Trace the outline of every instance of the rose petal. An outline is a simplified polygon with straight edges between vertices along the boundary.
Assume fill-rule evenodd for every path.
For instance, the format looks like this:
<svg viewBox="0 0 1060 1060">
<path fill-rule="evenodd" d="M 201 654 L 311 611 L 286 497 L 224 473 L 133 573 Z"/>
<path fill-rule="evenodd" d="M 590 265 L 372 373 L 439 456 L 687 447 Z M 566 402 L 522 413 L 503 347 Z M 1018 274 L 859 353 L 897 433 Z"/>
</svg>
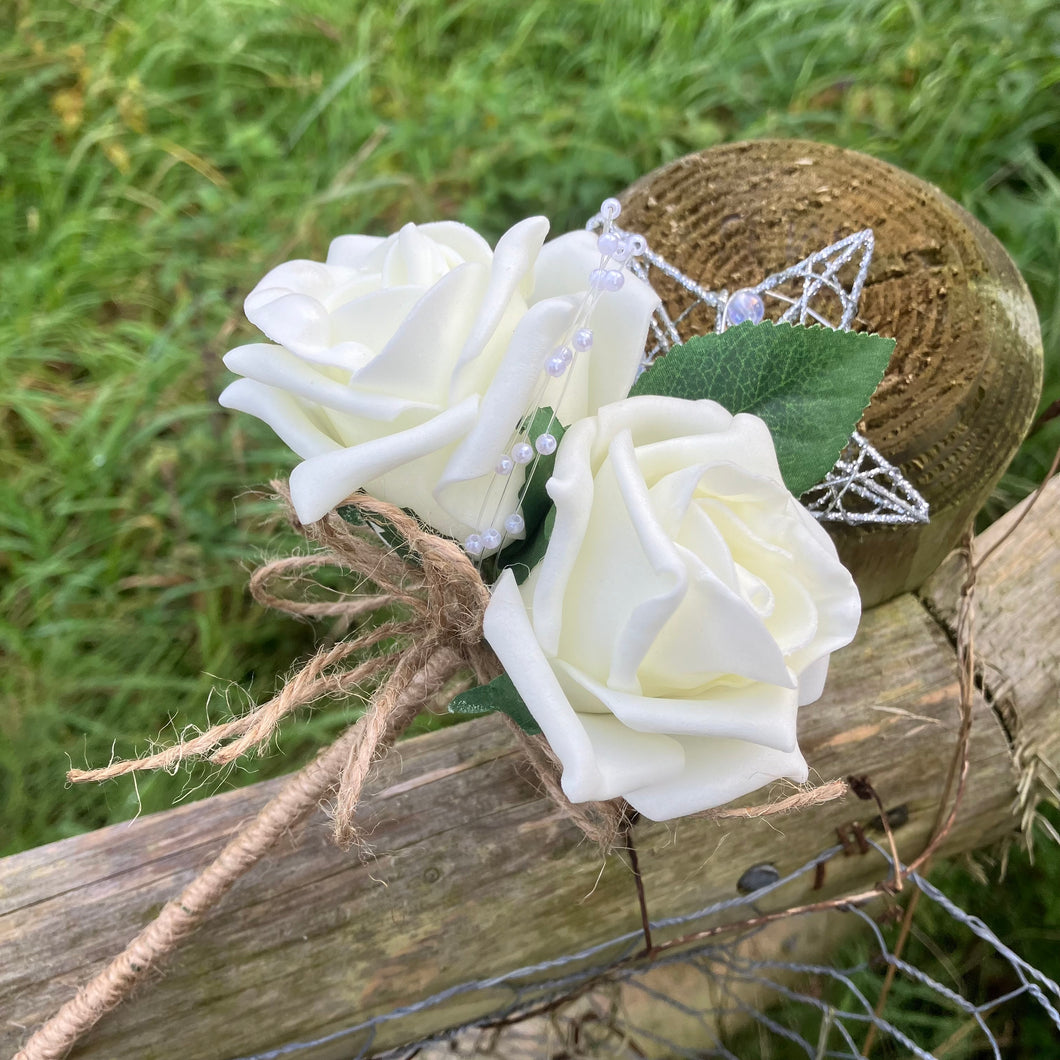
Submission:
<svg viewBox="0 0 1060 1060">
<path fill-rule="evenodd" d="M 533 273 L 533 284 L 528 299 L 531 305 L 558 296 L 588 291 L 590 272 L 599 266 L 600 253 L 596 246 L 596 236 L 583 230 L 564 233 L 544 244 L 536 260 Z"/>
<path fill-rule="evenodd" d="M 462 541 L 475 529 L 481 528 L 466 518 L 456 517 L 440 504 L 433 494 L 432 485 L 438 481 L 452 448 L 444 445 L 411 459 L 367 482 L 363 488 L 371 495 L 414 511 L 421 521 L 438 533 Z M 479 497 L 484 491 L 483 485 L 478 483 Z"/>
<path fill-rule="evenodd" d="M 732 590 L 698 557 L 677 546 L 688 580 L 687 590 L 677 606 L 671 610 L 656 635 L 637 659 L 639 676 L 656 688 L 678 694 L 705 686 L 720 676 L 731 675 L 790 689 L 796 687 L 781 650 L 768 625 L 739 593 Z"/>
<path fill-rule="evenodd" d="M 699 437 L 726 430 L 734 418 L 720 405 L 709 400 L 693 401 L 658 395 L 645 395 L 603 406 L 597 413 L 599 427 L 590 460 L 595 468 L 604 459 L 611 438 L 624 430 L 631 431 L 639 458 L 648 469 L 647 480 L 653 481 L 657 476 L 650 461 L 654 443 L 668 443 L 668 464 L 661 473 L 668 473 L 676 468 L 706 461 L 694 457 L 684 458 Z"/>
<path fill-rule="evenodd" d="M 403 465 L 450 445 L 465 434 L 473 423 L 478 411 L 478 398 L 470 398 L 456 406 L 446 410 L 422 424 L 349 448 L 345 448 L 308 459 L 293 470 L 290 481 L 292 500 L 299 520 L 304 524 L 316 521 L 356 490 Z"/>
<path fill-rule="evenodd" d="M 531 217 L 520 222 L 507 231 L 499 240 L 493 255 L 488 286 L 480 299 L 476 320 L 466 337 L 454 370 L 454 387 L 464 384 L 460 376 L 465 366 L 479 356 L 494 335 L 514 300 L 520 313 L 526 309 L 525 292 L 522 288 L 529 285 L 528 279 L 549 227 L 547 219 L 543 217 Z"/>
<path fill-rule="evenodd" d="M 579 715 L 572 709 L 536 640 L 511 571 L 505 571 L 495 587 L 484 617 L 483 632 L 563 765 L 562 789 L 573 802 L 615 798 L 632 782 L 642 784 L 658 781 L 682 769 L 683 756 L 678 742 L 668 737 L 636 734 L 613 718 Z"/>
<path fill-rule="evenodd" d="M 675 543 L 707 564 L 718 579 L 733 592 L 741 592 L 742 588 L 739 570 L 733 559 L 729 544 L 715 523 L 699 505 L 691 505 L 674 536 Z"/>
<path fill-rule="evenodd" d="M 476 311 L 489 281 L 488 271 L 479 264 L 467 264 L 454 269 L 437 282 L 416 304 L 401 323 L 378 356 L 354 375 L 352 382 L 356 387 L 386 394 L 400 393 L 411 399 L 444 406 L 448 401 L 450 379 L 460 349 L 476 317 Z"/>
<path fill-rule="evenodd" d="M 564 766 L 562 789 L 571 801 L 605 800 L 622 796 L 633 787 L 666 783 L 668 778 L 681 772 L 684 764 L 681 741 L 665 735 L 637 733 L 623 725 L 617 718 L 595 714 L 575 715 L 583 726 L 590 743 L 598 780 L 592 785 L 584 782 L 579 771 L 572 770 L 569 777 L 567 762 L 562 759 Z"/>
<path fill-rule="evenodd" d="M 817 661 L 823 659 L 851 642 L 856 632 L 860 616 L 860 598 L 851 579 L 852 590 L 844 598 L 817 598 L 818 616 L 818 632 L 813 642 L 804 649 L 791 653 L 788 664 L 797 672 L 803 671 Z"/>
<path fill-rule="evenodd" d="M 680 469 L 669 473 L 661 473 L 662 467 L 654 468 L 657 474 L 645 479 L 650 482 L 649 493 L 653 510 L 661 526 L 674 541 L 709 565 L 722 582 L 734 590 L 739 589 L 739 580 L 729 547 L 724 537 L 698 504 L 693 503 L 704 469 L 702 465 L 693 463 L 683 467 L 683 461 L 679 460 L 670 465 Z M 657 455 L 662 443 L 637 448 L 637 462 L 643 473 L 645 465 L 645 450 L 651 451 Z"/>
<path fill-rule="evenodd" d="M 365 260 L 369 254 L 385 242 L 385 238 L 356 234 L 338 236 L 331 241 L 326 258 L 326 264 L 330 266 L 354 269 L 364 268 Z"/>
<path fill-rule="evenodd" d="M 322 303 L 312 296 L 294 291 L 273 288 L 258 292 L 256 288 L 245 300 L 245 313 L 249 320 L 270 339 L 297 351 L 307 350 L 310 355 L 327 350 L 332 346 L 330 314 Z"/>
<path fill-rule="evenodd" d="M 596 305 L 586 325 L 594 334 L 593 355 L 589 360 L 590 374 L 588 386 L 588 402 L 585 414 L 590 414 L 602 406 L 624 399 L 635 381 L 642 362 L 651 316 L 659 304 L 659 297 L 648 284 L 627 272 L 622 292 L 605 294 Z"/>
<path fill-rule="evenodd" d="M 265 422 L 290 449 L 304 459 L 326 454 L 338 448 L 340 444 L 333 438 L 334 430 L 318 409 L 307 409 L 292 395 L 249 379 L 241 379 L 229 384 L 217 399 L 223 407 L 247 413 Z"/>
<path fill-rule="evenodd" d="M 366 299 L 352 296 L 347 304 L 338 306 L 333 313 L 318 299 L 306 294 L 273 289 L 262 293 L 262 300 L 252 309 L 248 306 L 247 315 L 266 335 L 298 356 L 317 365 L 336 369 L 344 379 L 368 363 L 382 342 L 374 333 L 381 327 L 392 329 L 395 316 L 386 314 L 387 306 L 390 313 L 404 315 L 419 296 L 416 290 L 396 289 L 392 292 L 374 292 L 365 298 L 374 306 L 370 327 L 360 327 L 355 315 L 363 311 L 358 304 Z M 357 334 L 357 341 L 343 339 L 344 334 Z"/>
<path fill-rule="evenodd" d="M 419 226 L 420 231 L 431 239 L 452 251 L 452 259 L 459 262 L 475 262 L 489 266 L 493 258 L 493 252 L 488 242 L 470 226 L 454 221 L 439 221 L 426 223 Z"/>
<path fill-rule="evenodd" d="M 694 503 L 704 517 L 711 521 L 729 546 L 734 563 L 756 573 L 789 568 L 795 563 L 795 555 L 784 532 L 789 526 L 786 509 L 789 498 L 779 497 L 780 504 L 771 506 L 742 503 L 739 497 L 698 496 Z M 765 483 L 775 492 L 780 490 L 775 484 Z M 747 482 L 748 489 L 754 484 Z"/>
<path fill-rule="evenodd" d="M 817 521 L 802 506 L 796 506 L 795 517 L 799 527 L 791 533 L 799 543 L 800 576 L 805 584 L 811 586 L 817 611 L 818 629 L 814 642 L 806 649 L 794 653 L 789 661 L 796 671 L 800 671 L 849 643 L 853 638 L 859 625 L 861 606 L 859 591 L 848 570 L 839 562 L 834 543 Z"/>
<path fill-rule="evenodd" d="M 774 605 L 771 613 L 765 619 L 767 627 L 790 664 L 793 655 L 813 644 L 818 633 L 818 609 L 815 597 L 800 580 L 797 570 L 791 569 L 797 561 L 793 561 L 792 567 L 775 566 L 767 577 L 773 592 Z"/>
<path fill-rule="evenodd" d="M 280 264 L 267 272 L 244 299 L 244 310 L 249 320 L 264 331 L 256 316 L 258 311 L 287 294 L 302 294 L 322 304 L 337 283 L 354 275 L 350 272 L 333 269 L 322 263 L 305 259 L 295 259 Z"/>
<path fill-rule="evenodd" d="M 602 294 L 586 324 L 594 333 L 592 357 L 578 359 L 574 369 L 584 371 L 586 378 L 582 388 L 571 388 L 559 410 L 565 423 L 592 414 L 602 406 L 625 398 L 635 379 L 642 357 L 651 316 L 660 301 L 651 286 L 626 270 L 622 291 Z M 535 268 L 531 304 L 550 298 L 588 290 L 589 273 L 599 266 L 600 254 L 596 246 L 596 236 L 586 231 L 566 233 L 544 245 Z M 583 396 L 576 401 L 579 391 Z"/>
<path fill-rule="evenodd" d="M 401 286 L 382 290 L 374 289 L 334 307 L 331 313 L 331 339 L 340 345 L 353 344 L 353 339 L 368 352 L 368 356 L 356 366 L 355 371 L 364 368 L 373 361 L 391 340 L 400 325 L 415 309 L 425 295 L 423 287 Z"/>
<path fill-rule="evenodd" d="M 796 672 L 850 642 L 857 628 L 860 612 L 860 596 L 849 573 L 838 560 L 834 544 L 815 519 L 792 498 L 786 496 L 782 513 L 771 503 L 767 509 L 706 499 L 698 502 L 719 525 L 726 540 L 732 543 L 736 561 L 763 577 L 767 583 L 794 587 L 784 591 L 785 606 L 774 615 L 769 626 L 783 642 L 789 665 Z M 775 539 L 784 538 L 785 547 L 761 537 L 755 528 L 771 529 Z M 796 597 L 803 601 L 801 614 L 794 608 Z"/>
<path fill-rule="evenodd" d="M 829 666 L 830 659 L 827 654 L 809 665 L 799 675 L 799 689 L 798 698 L 799 706 L 805 706 L 814 702 L 822 695 L 825 687 Z"/>
<path fill-rule="evenodd" d="M 567 585 L 581 552 L 594 495 L 594 485 L 589 455 L 595 441 L 598 424 L 596 419 L 584 419 L 574 423 L 567 431 L 558 450 L 552 476 L 546 488 L 555 505 L 555 523 L 545 556 L 535 571 L 535 587 L 531 597 L 534 631 L 545 652 L 554 657 L 558 653 L 563 621 L 563 608 Z"/>
<path fill-rule="evenodd" d="M 637 732 L 735 739 L 755 743 L 789 753 L 796 748 L 797 695 L 795 690 L 757 682 L 738 687 L 718 688 L 689 699 L 630 694 L 610 688 L 562 660 L 555 660 L 552 664 L 569 699 L 580 713 L 611 713 L 625 725 Z M 578 686 L 584 696 L 572 695 L 571 684 Z"/>
<path fill-rule="evenodd" d="M 801 784 L 808 778 L 808 769 L 801 752 L 797 750 L 787 753 L 747 742 L 707 738 L 679 737 L 685 756 L 684 768 L 664 782 L 627 791 L 624 798 L 643 816 L 653 821 L 664 821 L 724 805 L 778 779 L 785 778 Z"/>
<path fill-rule="evenodd" d="M 428 288 L 445 276 L 452 267 L 451 258 L 444 254 L 435 242 L 419 230 L 415 224 L 407 223 L 387 242 L 382 271 L 383 286 L 388 287 L 406 285 Z"/>
<path fill-rule="evenodd" d="M 525 479 L 525 470 L 517 465 L 508 476 L 495 475 L 491 470 L 487 477 L 474 477 L 459 481 L 445 481 L 444 487 L 440 485 L 431 487 L 433 483 L 441 483 L 450 472 L 454 451 L 450 449 L 446 451 L 432 478 L 423 484 L 431 490 L 432 498 L 429 509 L 440 522 L 421 514 L 422 519 L 434 528 L 453 527 L 442 531 L 461 540 L 473 531 L 482 531 L 491 527 L 503 532 L 505 519 L 519 509 L 519 499 Z M 523 535 L 510 535 L 514 539 Z"/>
<path fill-rule="evenodd" d="M 576 661 L 580 669 L 611 686 L 639 693 L 635 669 L 686 591 L 685 569 L 671 542 L 654 517 L 645 485 L 638 474 L 632 439 L 627 429 L 612 439 L 609 456 L 595 473 L 592 503 L 581 549 L 565 590 L 561 636 L 557 656 Z"/>
<path fill-rule="evenodd" d="M 531 409 L 531 400 L 540 381 L 544 363 L 568 321 L 568 307 L 558 300 L 535 306 L 524 315 L 513 335 L 508 350 L 482 400 L 482 414 L 449 463 L 439 489 L 443 492 L 449 485 L 492 472 L 499 457 L 511 447 L 518 424 Z"/>
<path fill-rule="evenodd" d="M 332 380 L 316 366 L 297 357 L 281 346 L 258 343 L 238 347 L 225 354 L 224 363 L 231 371 L 266 385 L 287 391 L 308 403 L 323 406 L 351 417 L 364 417 L 370 420 L 389 422 L 405 411 L 432 407 L 388 394 L 368 393 Z M 335 421 L 346 446 L 371 434 L 372 424 L 342 423 Z M 358 437 L 356 429 L 361 428 Z"/>
<path fill-rule="evenodd" d="M 744 415 L 730 418 L 716 402 L 691 402 L 698 415 L 683 414 L 680 427 L 676 424 L 670 428 L 669 435 L 655 440 L 640 426 L 635 433 L 642 472 L 649 484 L 677 469 L 699 466 L 701 481 L 697 484 L 703 492 L 725 496 L 736 495 L 750 489 L 756 497 L 776 497 L 782 508 L 789 494 L 783 485 L 771 435 L 759 419 Z M 659 431 L 661 418 L 653 414 L 650 420 L 652 434 Z M 702 426 L 694 426 L 697 418 Z M 722 421 L 721 412 L 728 420 Z"/>
</svg>

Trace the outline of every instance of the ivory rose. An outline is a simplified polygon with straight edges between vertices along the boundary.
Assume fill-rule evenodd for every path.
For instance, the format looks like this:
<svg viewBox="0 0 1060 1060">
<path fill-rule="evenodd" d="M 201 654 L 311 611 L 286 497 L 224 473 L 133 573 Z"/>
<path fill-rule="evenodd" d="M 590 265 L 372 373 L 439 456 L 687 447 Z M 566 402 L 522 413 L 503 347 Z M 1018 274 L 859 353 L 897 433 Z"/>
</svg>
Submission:
<svg viewBox="0 0 1060 1060">
<path fill-rule="evenodd" d="M 509 570 L 498 581 L 485 617 L 485 635 L 563 765 L 562 787 L 573 802 L 624 797 L 647 818 L 664 820 L 718 806 L 781 777 L 804 783 L 808 769 L 796 741 L 797 709 L 821 696 L 831 652 L 852 640 L 861 613 L 858 592 L 827 534 L 784 487 L 769 430 L 757 416 L 731 415 L 714 402 L 645 395 L 610 404 L 566 431 L 548 488 L 557 509 L 546 555 L 520 588 Z"/>
<path fill-rule="evenodd" d="M 226 354 L 225 365 L 242 377 L 222 392 L 221 404 L 262 418 L 303 461 L 291 474 L 292 501 L 302 523 L 314 522 L 358 488 L 412 511 L 436 530 L 459 538 L 476 529 L 495 464 L 535 396 L 546 360 L 568 329 L 585 294 L 590 271 L 600 263 L 592 234 L 573 232 L 544 245 L 548 220 L 535 216 L 513 226 L 492 249 L 473 229 L 451 221 L 407 226 L 388 238 L 348 235 L 332 241 L 326 262 L 290 261 L 270 271 L 245 300 L 246 316 L 273 342 L 244 345 Z M 621 292 L 603 294 L 588 324 L 596 336 L 592 350 L 575 361 L 558 417 L 565 424 L 625 395 L 634 380 L 656 297 L 649 286 L 629 275 Z M 517 467 L 502 502 L 512 504 L 523 476 Z M 552 380 L 541 405 L 556 399 L 560 380 Z"/>
</svg>

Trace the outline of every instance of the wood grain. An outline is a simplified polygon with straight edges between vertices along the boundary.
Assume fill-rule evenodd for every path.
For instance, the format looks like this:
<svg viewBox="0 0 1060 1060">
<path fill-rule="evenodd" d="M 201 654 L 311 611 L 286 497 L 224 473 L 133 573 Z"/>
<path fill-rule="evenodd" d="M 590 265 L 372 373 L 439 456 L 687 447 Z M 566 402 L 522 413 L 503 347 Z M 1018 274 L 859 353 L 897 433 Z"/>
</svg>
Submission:
<svg viewBox="0 0 1060 1060">
<path fill-rule="evenodd" d="M 751 285 L 861 228 L 872 227 L 877 243 L 855 327 L 898 339 L 890 369 L 865 413 L 864 432 L 885 457 L 898 465 L 933 506 L 929 525 L 912 527 L 835 528 L 833 536 L 868 605 L 917 588 L 953 548 L 1009 463 L 1031 423 L 1040 395 L 1043 357 L 1039 320 L 1025 283 L 1004 248 L 984 226 L 934 186 L 880 160 L 850 150 L 806 141 L 767 140 L 719 146 L 678 160 L 640 179 L 623 194 L 622 226 L 645 234 L 654 250 L 711 289 L 735 289 Z M 687 294 L 662 280 L 659 292 L 670 309 L 687 304 Z M 690 331 L 710 329 L 713 321 L 691 317 Z M 852 280 L 854 266 L 841 279 Z"/>
<path fill-rule="evenodd" d="M 631 874 L 617 858 L 602 866 L 599 854 L 526 777 L 506 729 L 490 717 L 408 741 L 381 763 L 364 815 L 376 857 L 365 860 L 330 847 L 323 813 L 298 830 L 236 887 L 158 979 L 102 1021 L 71 1056 L 99 1060 L 233 1060 L 340 1033 L 340 1037 L 282 1054 L 305 1060 L 343 1060 L 355 1054 L 366 1034 L 341 1031 L 452 986 L 563 955 L 638 926 Z M 0 860 L 0 1048 L 7 1055 L 88 976 L 127 941 L 276 789 L 269 782 Z M 801 742 L 820 778 L 868 774 L 888 807 L 905 806 L 910 817 L 896 834 L 903 857 L 915 856 L 928 838 L 956 728 L 956 664 L 945 622 L 957 572 L 933 580 L 927 607 L 909 594 L 867 613 L 856 641 L 835 657 L 826 696 L 802 713 Z M 1056 610 L 1060 587 L 1056 526 L 1060 524 L 1060 484 L 1054 482 L 1042 501 L 982 572 L 979 644 L 985 672 L 1004 672 L 1006 724 L 1055 764 L 1058 756 Z M 869 804 L 846 800 L 775 821 L 683 821 L 671 826 L 639 824 L 637 838 L 653 917 L 683 914 L 734 895 L 736 882 L 748 866 L 767 860 L 786 873 L 834 842 L 837 826 L 876 816 Z M 1013 834 L 1017 776 L 1010 741 L 990 704 L 977 701 L 971 782 L 947 850 L 967 850 Z M 375 1047 L 398 1044 L 493 1010 L 511 995 L 498 989 L 466 993 L 377 1029 Z M 874 883 L 880 862 L 853 857 L 830 864 L 822 892 L 795 885 L 774 897 L 778 908 Z"/>
<path fill-rule="evenodd" d="M 1037 799 L 1045 795 L 1049 786 L 1056 792 L 1060 762 L 1060 591 L 1060 477 L 1049 482 L 1038 499 L 1029 498 L 975 541 L 976 556 L 985 557 L 977 588 L 976 648 L 982 659 L 980 672 L 984 693 L 1005 725 L 1021 775 L 1020 803 L 1028 825 Z M 952 632 L 956 622 L 955 605 L 964 576 L 960 562 L 954 557 L 948 559 L 921 590 L 921 597 L 941 623 Z"/>
</svg>

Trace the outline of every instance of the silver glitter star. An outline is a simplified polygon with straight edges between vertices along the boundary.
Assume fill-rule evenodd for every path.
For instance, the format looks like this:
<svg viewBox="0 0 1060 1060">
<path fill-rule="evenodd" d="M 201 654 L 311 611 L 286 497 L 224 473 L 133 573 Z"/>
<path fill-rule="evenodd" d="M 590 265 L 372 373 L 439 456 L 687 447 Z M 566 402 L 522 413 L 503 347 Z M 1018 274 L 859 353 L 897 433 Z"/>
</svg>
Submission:
<svg viewBox="0 0 1060 1060">
<path fill-rule="evenodd" d="M 768 300 L 786 305 L 778 320 L 798 324 L 815 323 L 838 330 L 850 330 L 855 318 L 874 249 L 873 231 L 867 228 L 815 252 L 794 265 L 770 275 L 757 284 L 734 292 L 706 289 L 650 248 L 625 266 L 650 284 L 654 270 L 670 278 L 689 294 L 688 304 L 672 315 L 661 305 L 651 321 L 648 345 L 642 363 L 642 372 L 672 347 L 687 340 L 680 329 L 694 310 L 705 309 L 712 314 L 717 333 L 742 320 L 762 321 Z M 873 524 L 908 525 L 929 522 L 929 505 L 898 468 L 886 460 L 859 432 L 854 432 L 835 466 L 820 484 L 803 494 L 803 504 L 819 521 L 858 525 Z M 853 279 L 845 285 L 838 273 L 853 262 L 855 271 Z M 599 214 L 587 223 L 588 230 L 599 230 L 604 220 Z"/>
</svg>

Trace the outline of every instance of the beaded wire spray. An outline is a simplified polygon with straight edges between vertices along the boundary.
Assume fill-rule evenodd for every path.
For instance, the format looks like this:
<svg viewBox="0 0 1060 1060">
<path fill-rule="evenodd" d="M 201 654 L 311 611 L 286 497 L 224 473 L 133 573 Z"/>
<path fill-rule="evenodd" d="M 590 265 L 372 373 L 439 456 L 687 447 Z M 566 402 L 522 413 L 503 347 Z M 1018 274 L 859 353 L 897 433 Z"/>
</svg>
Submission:
<svg viewBox="0 0 1060 1060">
<path fill-rule="evenodd" d="M 553 432 L 554 410 L 544 431 L 530 437 L 533 415 L 553 380 L 565 380 L 552 407 L 560 405 L 576 357 L 592 350 L 593 333 L 586 325 L 601 296 L 622 290 L 625 269 L 650 284 L 653 269 L 672 279 L 692 297 L 687 306 L 672 317 L 661 304 L 650 322 L 649 343 L 641 363 L 641 372 L 651 366 L 656 358 L 692 336 L 682 336 L 680 327 L 698 306 L 713 311 L 715 332 L 746 321 L 761 323 L 765 318 L 767 298 L 784 306 L 777 321 L 802 324 L 815 323 L 838 330 L 851 330 L 874 251 L 873 231 L 867 228 L 828 246 L 751 286 L 732 292 L 706 289 L 651 249 L 643 236 L 620 229 L 615 222 L 621 211 L 619 200 L 609 197 L 585 227 L 599 234 L 600 265 L 589 274 L 589 289 L 564 335 L 546 362 L 530 409 L 499 456 L 476 523 L 482 528 L 466 537 L 463 548 L 476 560 L 493 553 L 525 530 L 521 506 L 543 456 L 551 456 L 559 445 Z M 877 451 L 864 436 L 855 431 L 828 476 L 802 496 L 803 505 L 820 521 L 848 524 L 911 525 L 929 521 L 929 504 L 900 471 Z M 511 493 L 508 484 L 517 466 L 525 467 L 525 476 L 512 510 L 504 515 Z M 840 270 L 856 261 L 855 274 L 848 286 L 839 278 Z M 835 320 L 835 302 L 841 311 Z"/>
<path fill-rule="evenodd" d="M 838 330 L 850 330 L 855 318 L 874 249 L 873 231 L 867 228 L 822 249 L 786 269 L 769 275 L 756 285 L 732 292 L 706 289 L 647 246 L 625 265 L 638 277 L 650 283 L 652 269 L 670 278 L 691 295 L 688 305 L 673 317 L 661 305 L 651 321 L 648 346 L 641 364 L 641 372 L 672 347 L 686 341 L 678 327 L 700 306 L 713 312 L 716 333 L 748 320 L 758 324 L 765 319 L 766 298 L 785 305 L 777 320 L 797 324 L 817 323 Z M 801 497 L 804 505 L 820 521 L 846 524 L 911 525 L 929 521 L 929 505 L 896 466 L 889 462 L 856 430 L 827 477 Z M 616 238 L 636 238 L 619 229 L 601 212 L 588 221 L 586 229 L 604 231 Z M 839 272 L 856 261 L 855 276 L 848 286 L 842 282 Z M 838 320 L 834 320 L 836 302 L 840 309 Z"/>
<path fill-rule="evenodd" d="M 520 536 L 526 528 L 521 508 L 542 458 L 555 454 L 558 444 L 554 431 L 556 413 L 570 382 L 570 370 L 580 355 L 589 353 L 593 345 L 593 333 L 587 326 L 592 313 L 601 297 L 622 290 L 625 279 L 624 269 L 634 264 L 648 247 L 644 237 L 623 232 L 613 224 L 622 210 L 618 199 L 610 198 L 604 201 L 598 214 L 600 234 L 597 243 L 601 256 L 599 266 L 589 274 L 587 292 L 563 335 L 547 360 L 527 413 L 511 436 L 504 452 L 499 455 L 477 519 L 478 530 L 464 540 L 464 551 L 477 560 L 500 549 L 508 540 Z M 534 414 L 543 405 L 549 386 L 559 379 L 563 382 L 549 407 L 552 411 L 544 430 L 531 436 Z M 505 513 L 511 492 L 509 483 L 517 465 L 526 467 L 525 476 L 513 509 Z"/>
</svg>

